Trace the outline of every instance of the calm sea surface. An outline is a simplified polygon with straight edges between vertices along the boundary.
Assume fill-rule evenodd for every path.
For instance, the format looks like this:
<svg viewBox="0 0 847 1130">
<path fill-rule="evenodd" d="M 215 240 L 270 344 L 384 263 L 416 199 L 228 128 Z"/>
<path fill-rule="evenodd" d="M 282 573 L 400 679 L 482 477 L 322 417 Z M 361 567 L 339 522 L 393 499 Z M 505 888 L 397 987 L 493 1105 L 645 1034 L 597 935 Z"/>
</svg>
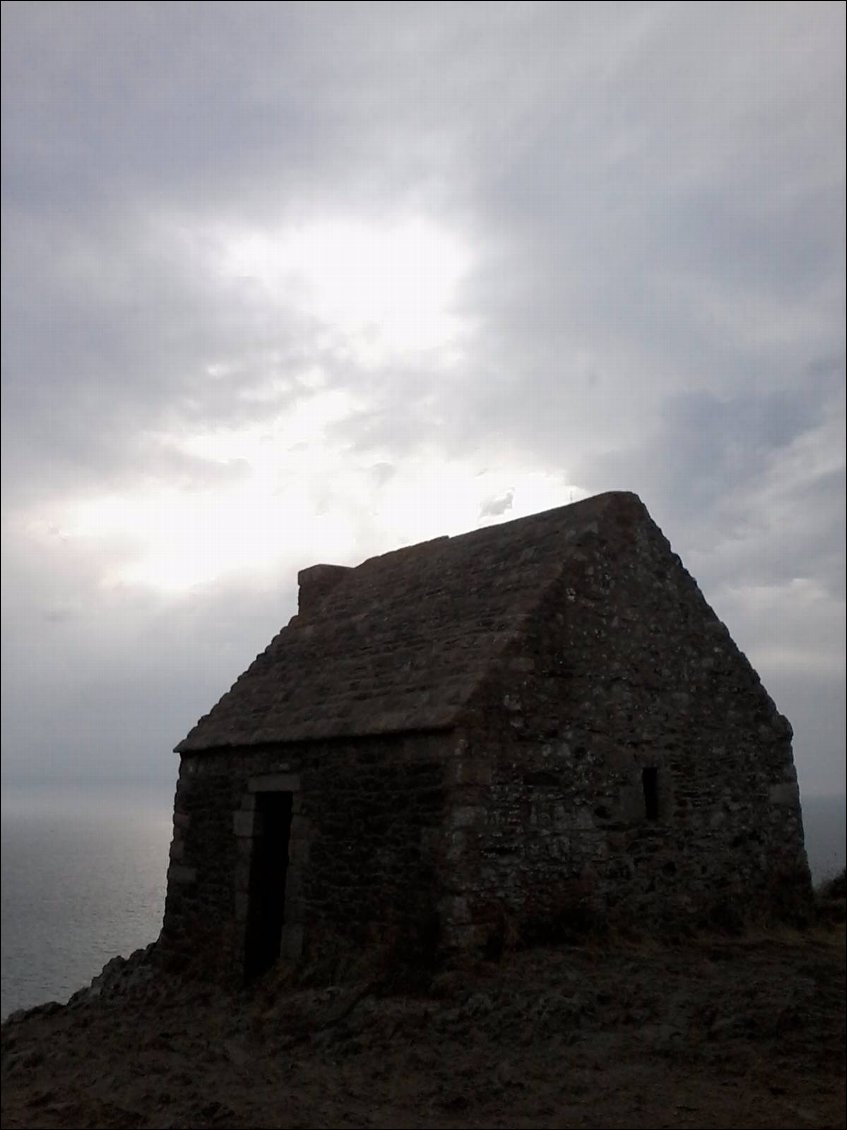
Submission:
<svg viewBox="0 0 847 1130">
<path fill-rule="evenodd" d="M 99 973 L 104 963 L 117 954 L 125 956 L 156 938 L 162 922 L 173 793 L 65 791 L 61 794 L 5 789 L 2 810 L 2 1015 L 49 1000 L 63 1001 Z M 808 797 L 803 802 L 807 849 L 816 883 L 845 865 L 845 797 Z"/>
<path fill-rule="evenodd" d="M 50 1000 L 62 1001 L 97 975 L 106 961 L 117 954 L 125 956 L 156 938 L 161 928 L 170 837 L 173 793 L 65 791 L 61 794 L 4 789 L 2 811 L 2 945 L 0 949 L 0 1015 Z"/>
</svg>

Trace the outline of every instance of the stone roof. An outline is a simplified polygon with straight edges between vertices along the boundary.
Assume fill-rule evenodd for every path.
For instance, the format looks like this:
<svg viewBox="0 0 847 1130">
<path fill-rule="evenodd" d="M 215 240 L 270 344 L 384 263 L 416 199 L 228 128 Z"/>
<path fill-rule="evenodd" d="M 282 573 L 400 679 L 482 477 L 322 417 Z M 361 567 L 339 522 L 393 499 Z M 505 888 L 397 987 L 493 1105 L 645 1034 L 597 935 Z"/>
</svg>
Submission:
<svg viewBox="0 0 847 1130">
<path fill-rule="evenodd" d="M 369 559 L 354 569 L 320 565 L 301 573 L 301 610 L 176 748 L 179 753 L 236 746 L 450 728 L 458 722 L 463 707 L 496 659 L 555 581 L 582 535 L 614 518 L 638 522 L 651 521 L 641 501 L 632 493 L 612 492 L 549 511 L 452 537 L 443 537 Z"/>
</svg>

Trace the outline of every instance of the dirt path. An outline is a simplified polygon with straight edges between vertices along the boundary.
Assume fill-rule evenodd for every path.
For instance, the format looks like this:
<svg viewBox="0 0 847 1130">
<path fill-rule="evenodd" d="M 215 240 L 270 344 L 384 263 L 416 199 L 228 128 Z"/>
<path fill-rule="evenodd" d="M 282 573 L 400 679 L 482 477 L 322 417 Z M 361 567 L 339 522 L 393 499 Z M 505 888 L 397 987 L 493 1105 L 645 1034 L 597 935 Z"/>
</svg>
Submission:
<svg viewBox="0 0 847 1130">
<path fill-rule="evenodd" d="M 169 1127 L 602 1127 L 606 1128 L 711 1127 L 844 1127 L 845 985 L 844 926 L 810 933 L 692 941 L 680 946 L 622 944 L 526 951 L 493 964 L 437 976 L 422 995 L 389 995 L 372 984 L 299 990 L 266 984 L 249 996 L 232 997 L 159 980 L 67 1007 L 31 1012 L 2 1026 L 2 1127 Z"/>
</svg>

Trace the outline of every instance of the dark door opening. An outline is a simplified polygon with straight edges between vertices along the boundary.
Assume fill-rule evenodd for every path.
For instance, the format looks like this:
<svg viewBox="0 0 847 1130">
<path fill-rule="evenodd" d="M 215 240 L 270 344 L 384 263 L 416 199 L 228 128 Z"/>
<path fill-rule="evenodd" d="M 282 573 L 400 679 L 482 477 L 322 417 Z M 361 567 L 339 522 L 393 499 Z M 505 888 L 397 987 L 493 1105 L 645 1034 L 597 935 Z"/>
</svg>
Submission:
<svg viewBox="0 0 847 1130">
<path fill-rule="evenodd" d="M 283 920 L 293 793 L 289 792 L 261 792 L 256 794 L 256 821 L 251 864 L 245 957 L 245 982 L 254 979 L 273 965 L 279 957 Z"/>
</svg>

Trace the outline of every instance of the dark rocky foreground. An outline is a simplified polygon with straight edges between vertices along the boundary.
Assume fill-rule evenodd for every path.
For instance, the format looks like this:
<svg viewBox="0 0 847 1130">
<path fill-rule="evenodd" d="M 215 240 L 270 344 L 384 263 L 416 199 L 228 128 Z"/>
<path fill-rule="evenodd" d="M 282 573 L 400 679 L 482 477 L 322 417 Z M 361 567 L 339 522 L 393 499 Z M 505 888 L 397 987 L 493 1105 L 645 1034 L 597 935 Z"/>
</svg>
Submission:
<svg viewBox="0 0 847 1130">
<path fill-rule="evenodd" d="M 507 954 L 498 961 L 426 976 L 373 975 L 326 985 L 327 970 L 312 971 L 323 986 L 287 983 L 271 974 L 249 994 L 228 995 L 201 985 L 175 981 L 157 972 L 148 951 L 109 964 L 101 977 L 65 1006 L 50 1005 L 13 1016 L 2 1027 L 2 1127 L 26 1127 L 558 1127 L 845 1127 L 845 926 L 829 924 L 809 930 L 688 939 L 676 944 L 617 939 Z"/>
</svg>

